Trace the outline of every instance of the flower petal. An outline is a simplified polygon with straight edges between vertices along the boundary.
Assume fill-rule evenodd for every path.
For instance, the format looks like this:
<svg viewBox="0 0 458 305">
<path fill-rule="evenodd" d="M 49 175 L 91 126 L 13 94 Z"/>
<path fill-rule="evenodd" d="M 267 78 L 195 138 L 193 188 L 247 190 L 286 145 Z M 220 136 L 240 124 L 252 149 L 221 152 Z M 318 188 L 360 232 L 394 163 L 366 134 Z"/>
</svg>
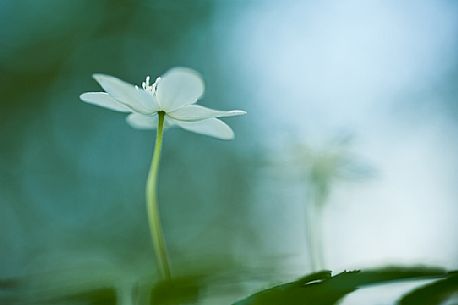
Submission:
<svg viewBox="0 0 458 305">
<path fill-rule="evenodd" d="M 194 121 L 201 120 L 214 117 L 227 117 L 241 115 L 246 114 L 246 112 L 241 110 L 223 111 L 214 110 L 203 106 L 197 105 L 187 105 L 176 110 L 168 113 L 169 116 L 178 120 L 187 121 Z"/>
<path fill-rule="evenodd" d="M 200 98 L 201 98 L 204 92 L 204 84 L 200 75 L 195 71 L 188 68 L 178 67 L 170 70 L 163 75 L 158 81 L 157 86 L 156 94 L 158 101 L 162 108 L 162 110 L 169 111 L 175 110 L 183 106 L 193 104 Z"/>
<path fill-rule="evenodd" d="M 115 111 L 126 112 L 131 112 L 132 110 L 127 106 L 123 104 L 122 104 L 113 98 L 108 94 L 104 92 L 87 92 L 80 95 L 80 99 L 85 102 L 98 106 L 110 109 Z"/>
<path fill-rule="evenodd" d="M 99 83 L 106 92 L 121 103 L 131 108 L 137 112 L 148 114 L 152 113 L 160 109 L 156 100 L 152 95 L 141 89 L 138 89 L 131 85 L 117 78 L 110 76 L 102 74 L 94 74 L 93 76 L 95 80 Z"/>
<path fill-rule="evenodd" d="M 176 125 L 182 128 L 193 132 L 210 136 L 221 139 L 229 140 L 234 138 L 234 133 L 232 129 L 228 125 L 222 121 L 216 118 L 210 118 L 199 121 L 180 121 L 167 116 L 167 121 L 172 124 Z"/>
<path fill-rule="evenodd" d="M 156 115 L 152 116 L 150 115 L 146 115 L 138 113 L 133 113 L 129 115 L 128 115 L 126 119 L 126 120 L 131 127 L 139 129 L 152 129 L 157 128 L 158 122 L 158 116 Z"/>
</svg>

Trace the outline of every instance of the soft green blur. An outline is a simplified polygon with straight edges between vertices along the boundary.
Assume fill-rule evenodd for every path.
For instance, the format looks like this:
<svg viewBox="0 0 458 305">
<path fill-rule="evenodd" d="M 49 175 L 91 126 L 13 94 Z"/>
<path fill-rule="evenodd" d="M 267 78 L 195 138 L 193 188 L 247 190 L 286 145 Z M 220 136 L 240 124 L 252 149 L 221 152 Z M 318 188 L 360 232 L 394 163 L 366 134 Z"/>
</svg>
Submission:
<svg viewBox="0 0 458 305">
<path fill-rule="evenodd" d="M 356 62 L 329 55 L 328 28 L 295 36 L 302 25 L 287 22 L 289 11 L 276 24 L 276 1 L 184 0 L 180 1 L 100 0 L 0 0 L 0 297 L 12 302 L 62 303 L 91 302 L 128 304 L 150 299 L 150 287 L 158 277 L 147 221 L 144 191 L 156 132 L 131 129 L 123 115 L 80 102 L 79 94 L 100 89 L 90 75 L 99 71 L 139 85 L 149 74 L 153 79 L 174 66 L 188 66 L 202 73 L 207 90 L 200 104 L 221 110 L 246 109 L 249 115 L 225 120 L 235 130 L 235 141 L 222 141 L 176 129 L 165 131 L 159 178 L 159 206 L 173 274 L 177 277 L 177 304 L 196 298 L 203 304 L 229 304 L 261 287 L 310 272 L 314 267 L 311 244 L 320 243 L 321 268 L 345 269 L 372 264 L 417 264 L 423 262 L 455 267 L 458 256 L 455 188 L 458 145 L 457 136 L 456 85 L 457 73 L 456 41 L 436 47 L 448 50 L 448 56 L 423 70 L 434 75 L 413 85 L 411 79 L 395 81 L 401 72 L 374 71 L 365 67 L 380 60 L 376 57 Z M 350 129 L 357 142 L 350 150 L 357 151 L 350 164 L 363 164 L 372 175 L 358 175 L 358 183 L 339 172 L 338 156 L 325 143 Z M 382 213 L 393 197 L 403 200 L 429 182 L 431 196 L 445 205 L 418 204 L 418 209 L 399 210 L 399 214 Z M 334 10 L 302 1 L 287 1 L 291 11 L 305 12 L 311 19 L 304 19 L 307 26 L 319 19 L 320 13 Z M 323 210 L 316 223 L 320 223 L 319 241 L 311 242 L 308 211 L 317 202 Z M 378 85 L 353 82 L 342 85 L 347 73 L 351 76 L 372 72 Z M 409 231 L 398 243 L 390 242 L 413 223 L 426 231 Z M 316 56 L 329 56 L 317 68 L 309 51 Z M 408 160 L 411 176 L 396 172 Z M 442 6 L 450 5 L 449 15 L 458 16 L 456 5 L 443 1 Z M 429 224 L 428 211 L 435 209 L 440 214 Z M 388 92 L 379 104 L 372 92 Z M 436 172 L 422 172 L 424 159 Z M 352 46 L 359 50 L 364 43 L 364 34 Z M 390 232 L 376 225 L 393 222 Z M 386 251 L 379 258 L 372 242 Z M 391 108 L 379 106 L 392 101 L 402 101 Z M 339 65 L 340 61 L 354 65 L 355 71 Z M 414 240 L 411 247 L 403 247 L 404 240 Z M 421 53 L 437 55 L 426 46 Z M 345 40 L 335 42 L 337 53 Z M 453 35 L 456 24 L 446 24 Z M 425 178 L 417 183 L 416 170 Z M 329 29 L 340 28 L 339 24 L 330 24 Z M 361 105 L 367 99 L 378 103 Z M 408 60 L 392 56 L 402 64 Z M 428 245 L 429 240 L 438 240 L 438 244 Z M 432 123 L 415 125 L 419 121 Z"/>
<path fill-rule="evenodd" d="M 242 108 L 243 104 L 224 83 L 224 63 L 215 52 L 214 46 L 217 35 L 211 25 L 214 4 L 208 1 L 179 2 L 157 1 L 2 1 L 0 5 L 1 35 L 0 66 L 1 117 L 0 188 L 0 277 L 19 281 L 44 274 L 52 281 L 72 289 L 112 285 L 128 285 L 142 279 L 155 277 L 154 257 L 147 222 L 144 190 L 156 132 L 134 130 L 125 123 L 123 115 L 82 103 L 78 98 L 82 92 L 99 90 L 97 83 L 91 78 L 92 73 L 103 72 L 139 84 L 148 74 L 155 78 L 172 66 L 189 66 L 203 73 L 207 88 L 202 104 L 221 109 Z M 231 142 L 220 141 L 176 129 L 167 131 L 165 135 L 159 185 L 160 207 L 174 275 L 208 272 L 215 269 L 230 273 L 240 261 L 240 247 L 245 253 L 253 240 L 250 234 L 250 224 L 245 217 L 250 195 L 251 157 L 244 144 L 251 138 L 247 121 L 230 120 L 238 139 Z"/>
</svg>

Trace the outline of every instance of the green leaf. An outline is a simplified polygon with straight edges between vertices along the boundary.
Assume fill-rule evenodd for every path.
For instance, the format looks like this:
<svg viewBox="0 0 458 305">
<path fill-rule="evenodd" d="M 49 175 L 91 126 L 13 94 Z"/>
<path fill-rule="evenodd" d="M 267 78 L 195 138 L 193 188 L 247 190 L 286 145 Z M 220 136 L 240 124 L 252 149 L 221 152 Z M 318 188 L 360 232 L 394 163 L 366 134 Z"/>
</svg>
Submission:
<svg viewBox="0 0 458 305">
<path fill-rule="evenodd" d="M 398 305 L 437 305 L 441 304 L 453 295 L 458 293 L 458 273 L 450 273 L 450 275 L 448 278 L 437 281 L 433 283 L 427 284 L 419 288 L 413 290 L 402 297 L 399 301 Z"/>
<path fill-rule="evenodd" d="M 318 272 L 312 273 L 303 277 L 299 279 L 294 282 L 295 283 L 298 285 L 304 285 L 312 282 L 319 281 L 331 278 L 332 276 L 332 272 L 330 271 L 322 271 Z"/>
<path fill-rule="evenodd" d="M 442 269 L 435 268 L 417 267 L 404 268 L 396 267 L 387 267 L 378 269 L 362 271 L 343 272 L 332 277 L 329 271 L 325 271 L 312 274 L 293 282 L 281 285 L 256 293 L 245 299 L 234 304 L 235 305 L 334 305 L 346 295 L 361 287 L 403 280 L 438 278 L 447 276 L 447 273 Z"/>
</svg>

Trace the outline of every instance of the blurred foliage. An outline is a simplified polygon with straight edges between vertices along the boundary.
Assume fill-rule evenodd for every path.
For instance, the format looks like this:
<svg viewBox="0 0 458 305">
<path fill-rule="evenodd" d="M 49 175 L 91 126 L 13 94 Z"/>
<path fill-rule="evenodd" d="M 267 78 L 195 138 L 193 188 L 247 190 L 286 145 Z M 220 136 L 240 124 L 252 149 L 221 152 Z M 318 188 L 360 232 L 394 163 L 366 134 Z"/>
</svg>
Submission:
<svg viewBox="0 0 458 305">
<path fill-rule="evenodd" d="M 46 304 L 56 304 L 69 303 L 93 305 L 104 305 L 117 304 L 116 291 L 111 288 L 106 288 L 104 289 L 91 290 L 89 291 L 75 294 L 75 295 L 66 296 L 61 299 L 55 300 L 46 300 Z"/>
<path fill-rule="evenodd" d="M 305 305 L 309 304 L 318 305 L 332 305 L 336 304 L 349 294 L 359 289 L 389 283 L 394 283 L 403 281 L 438 280 L 415 289 L 401 297 L 397 305 L 432 305 L 441 304 L 458 292 L 457 272 L 448 272 L 441 268 L 421 267 L 386 267 L 377 269 L 345 272 L 332 276 L 330 271 L 322 271 L 310 274 L 290 283 L 282 284 L 256 293 L 239 302 L 234 303 L 234 305 Z M 108 304 L 155 304 L 159 305 L 200 304 L 206 293 L 212 279 L 209 275 L 200 274 L 173 278 L 169 280 L 157 282 L 152 286 L 148 282 L 138 283 L 132 286 L 118 287 L 108 287 L 79 289 L 73 292 L 63 290 L 57 286 L 45 288 L 45 293 L 36 293 L 11 297 L 0 294 L 0 301 L 10 304 L 55 304 L 86 304 L 95 305 Z M 4 280 L 1 289 L 9 289 L 23 291 L 21 287 L 24 283 L 6 284 Z"/>
<path fill-rule="evenodd" d="M 454 295 L 458 296 L 458 273 L 454 272 L 447 278 L 425 285 L 419 288 L 415 289 L 401 298 L 398 305 L 438 305 L 442 304 Z"/>
<path fill-rule="evenodd" d="M 160 282 L 155 285 L 152 290 L 151 295 L 151 304 L 164 305 L 195 304 L 199 299 L 199 295 L 201 294 L 202 286 L 202 280 L 198 277 L 185 277 L 181 278 L 174 278 L 170 280 Z"/>
<path fill-rule="evenodd" d="M 343 272 L 331 277 L 331 271 L 325 271 L 314 273 L 291 283 L 283 284 L 257 293 L 233 305 L 278 305 L 282 304 L 287 305 L 331 305 L 336 304 L 348 294 L 360 288 L 372 285 L 376 285 L 404 280 L 413 280 L 443 278 L 453 279 L 455 273 L 449 273 L 441 269 L 436 268 L 414 267 L 410 268 L 389 267 L 374 270 Z M 437 293 L 442 294 L 442 290 L 430 291 L 427 293 L 432 301 L 437 296 Z M 454 285 L 455 292 L 456 290 L 456 281 Z M 426 304 L 435 304 L 433 303 L 423 303 Z M 413 303 L 404 303 L 407 304 L 415 304 Z"/>
</svg>

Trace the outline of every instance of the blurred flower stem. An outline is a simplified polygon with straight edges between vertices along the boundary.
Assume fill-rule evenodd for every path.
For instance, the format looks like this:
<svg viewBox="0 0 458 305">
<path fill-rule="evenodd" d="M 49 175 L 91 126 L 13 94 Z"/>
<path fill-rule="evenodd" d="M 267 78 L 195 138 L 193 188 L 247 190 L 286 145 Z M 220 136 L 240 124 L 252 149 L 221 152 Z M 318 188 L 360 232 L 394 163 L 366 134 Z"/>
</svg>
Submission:
<svg viewBox="0 0 458 305">
<path fill-rule="evenodd" d="M 167 254 L 166 245 L 161 225 L 157 195 L 157 181 L 160 159 L 161 149 L 163 137 L 164 123 L 164 119 L 165 113 L 162 111 L 158 111 L 158 122 L 156 140 L 150 169 L 147 181 L 146 191 L 148 218 L 150 229 L 155 253 L 158 267 L 159 267 L 161 275 L 163 279 L 171 279 L 171 274 L 169 260 Z"/>
<path fill-rule="evenodd" d="M 312 271 L 317 271 L 321 270 L 325 268 L 325 264 L 323 252 L 323 247 L 322 240 L 323 236 L 322 229 L 322 211 L 323 206 L 326 200 L 326 195 L 322 194 L 318 191 L 314 191 L 316 192 L 312 192 L 311 199 L 311 204 L 307 205 L 306 216 L 306 229 L 308 245 L 308 248 L 310 252 L 310 265 Z"/>
<path fill-rule="evenodd" d="M 309 254 L 311 271 L 318 271 L 326 268 L 325 253 L 323 239 L 323 215 L 324 209 L 328 204 L 329 197 L 334 187 L 338 182 L 347 181 L 361 181 L 371 177 L 374 169 L 360 160 L 359 156 L 354 153 L 351 145 L 354 137 L 349 134 L 342 134 L 332 138 L 330 142 L 326 142 L 319 148 L 315 148 L 306 143 L 293 146 L 292 156 L 294 167 L 299 168 L 302 173 L 301 177 L 305 180 L 307 190 L 306 219 L 306 228 L 307 246 Z"/>
</svg>

